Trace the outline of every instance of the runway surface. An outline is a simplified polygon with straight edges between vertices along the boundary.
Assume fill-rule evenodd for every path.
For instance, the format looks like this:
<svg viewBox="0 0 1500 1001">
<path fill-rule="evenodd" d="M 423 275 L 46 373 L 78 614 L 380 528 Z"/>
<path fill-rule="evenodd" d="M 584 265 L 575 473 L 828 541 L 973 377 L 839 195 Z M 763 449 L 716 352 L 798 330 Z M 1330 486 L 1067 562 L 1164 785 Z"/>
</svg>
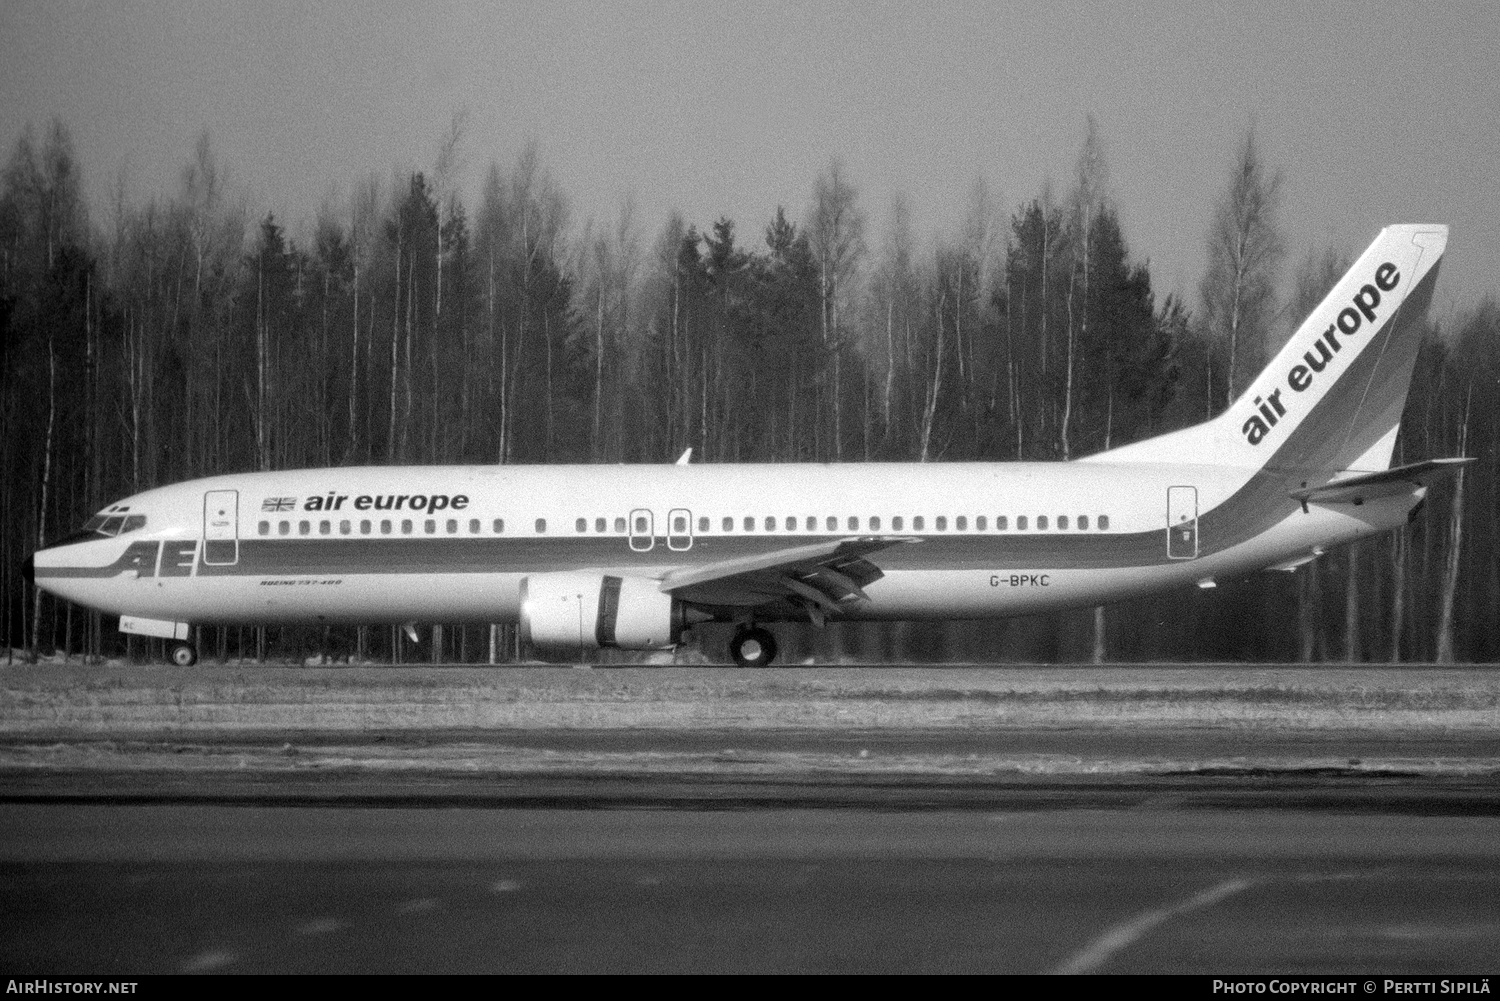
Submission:
<svg viewBox="0 0 1500 1001">
<path fill-rule="evenodd" d="M 503 670 L 27 668 L 0 677 L 0 968 L 18 976 L 218 972 L 1141 972 L 1464 976 L 1495 973 L 1500 955 L 1500 673 L 1484 671 L 1145 668 L 740 672 L 691 669 Z"/>
<path fill-rule="evenodd" d="M 1500 823 L 1495 818 L 1355 815 L 1276 810 L 1184 811 L 1165 805 L 1135 810 L 955 811 L 787 810 L 728 811 L 389 809 L 185 806 L 0 805 L 0 966 L 17 974 L 217 972 L 1071 972 L 1466 974 L 1493 973 L 1500 950 Z"/>
</svg>

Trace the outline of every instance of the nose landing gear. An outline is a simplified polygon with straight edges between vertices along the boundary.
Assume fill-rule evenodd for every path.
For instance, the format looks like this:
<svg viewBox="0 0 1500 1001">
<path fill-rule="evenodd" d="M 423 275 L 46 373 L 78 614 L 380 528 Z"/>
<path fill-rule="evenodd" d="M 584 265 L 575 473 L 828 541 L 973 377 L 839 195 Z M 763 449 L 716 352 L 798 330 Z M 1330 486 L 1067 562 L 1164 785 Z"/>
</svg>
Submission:
<svg viewBox="0 0 1500 1001">
<path fill-rule="evenodd" d="M 777 649 L 775 638 L 769 631 L 759 627 L 751 626 L 737 631 L 730 642 L 730 652 L 737 665 L 741 667 L 766 667 L 775 659 Z"/>
</svg>

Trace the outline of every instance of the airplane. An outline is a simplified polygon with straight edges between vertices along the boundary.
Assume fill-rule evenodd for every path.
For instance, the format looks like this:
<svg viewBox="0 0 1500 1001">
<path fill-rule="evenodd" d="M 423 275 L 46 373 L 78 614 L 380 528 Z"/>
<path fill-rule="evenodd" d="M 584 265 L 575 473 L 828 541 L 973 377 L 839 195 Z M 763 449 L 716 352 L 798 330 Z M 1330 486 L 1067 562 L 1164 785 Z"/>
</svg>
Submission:
<svg viewBox="0 0 1500 1001">
<path fill-rule="evenodd" d="M 1456 472 L 1467 459 L 1439 458 L 1391 469 L 1393 449 L 1448 229 L 1442 225 L 1386 227 L 1248 388 L 1224 413 L 1201 424 L 1071 461 L 919 464 L 690 464 L 691 449 L 676 464 L 329 468 L 222 475 L 144 491 L 104 507 L 79 532 L 35 552 L 24 570 L 36 585 L 61 598 L 119 616 L 121 632 L 166 638 L 172 662 L 189 667 L 198 656 L 189 639 L 194 625 L 401 624 L 414 639 L 417 622 L 518 623 L 522 639 L 547 650 L 672 650 L 698 622 L 736 623 L 729 654 L 741 667 L 770 665 L 778 648 L 766 622 L 985 619 L 1095 605 L 1262 569 L 1294 569 L 1336 545 L 1399 528 L 1416 512 L 1433 480 Z"/>
</svg>

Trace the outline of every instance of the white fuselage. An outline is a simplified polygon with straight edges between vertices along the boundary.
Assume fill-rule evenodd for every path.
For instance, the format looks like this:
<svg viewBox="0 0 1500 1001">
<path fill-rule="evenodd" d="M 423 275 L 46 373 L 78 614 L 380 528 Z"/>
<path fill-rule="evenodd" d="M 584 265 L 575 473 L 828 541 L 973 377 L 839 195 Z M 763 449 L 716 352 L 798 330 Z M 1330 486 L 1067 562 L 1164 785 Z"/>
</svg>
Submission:
<svg viewBox="0 0 1500 1001">
<path fill-rule="evenodd" d="M 529 575 L 570 570 L 658 579 L 675 570 L 828 540 L 897 536 L 921 540 L 884 551 L 874 559 L 883 575 L 835 616 L 850 619 L 984 618 L 1092 605 L 1284 563 L 1401 524 L 1423 490 L 1344 509 L 1298 506 L 1284 491 L 1295 475 L 1209 465 L 1046 463 L 955 464 L 371 467 L 225 475 L 146 491 L 109 508 L 145 518 L 144 526 L 112 538 L 99 537 L 40 551 L 35 557 L 37 583 L 63 598 L 120 615 L 199 624 L 511 622 L 519 615 L 521 582 Z"/>
</svg>

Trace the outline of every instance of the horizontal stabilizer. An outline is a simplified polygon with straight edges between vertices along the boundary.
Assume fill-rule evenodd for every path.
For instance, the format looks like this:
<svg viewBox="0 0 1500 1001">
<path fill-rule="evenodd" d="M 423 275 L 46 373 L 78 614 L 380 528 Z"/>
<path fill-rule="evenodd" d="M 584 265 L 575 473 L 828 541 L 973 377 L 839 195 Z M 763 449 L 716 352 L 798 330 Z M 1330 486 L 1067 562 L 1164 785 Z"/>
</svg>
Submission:
<svg viewBox="0 0 1500 1001">
<path fill-rule="evenodd" d="M 1333 480 L 1317 487 L 1304 487 L 1289 491 L 1290 496 L 1304 504 L 1315 503 L 1324 505 L 1341 504 L 1362 504 L 1367 500 L 1409 493 L 1415 487 L 1426 486 L 1439 477 L 1454 475 L 1466 465 L 1476 460 L 1472 458 L 1445 458 L 1426 461 L 1371 473 L 1361 473 Z"/>
</svg>

